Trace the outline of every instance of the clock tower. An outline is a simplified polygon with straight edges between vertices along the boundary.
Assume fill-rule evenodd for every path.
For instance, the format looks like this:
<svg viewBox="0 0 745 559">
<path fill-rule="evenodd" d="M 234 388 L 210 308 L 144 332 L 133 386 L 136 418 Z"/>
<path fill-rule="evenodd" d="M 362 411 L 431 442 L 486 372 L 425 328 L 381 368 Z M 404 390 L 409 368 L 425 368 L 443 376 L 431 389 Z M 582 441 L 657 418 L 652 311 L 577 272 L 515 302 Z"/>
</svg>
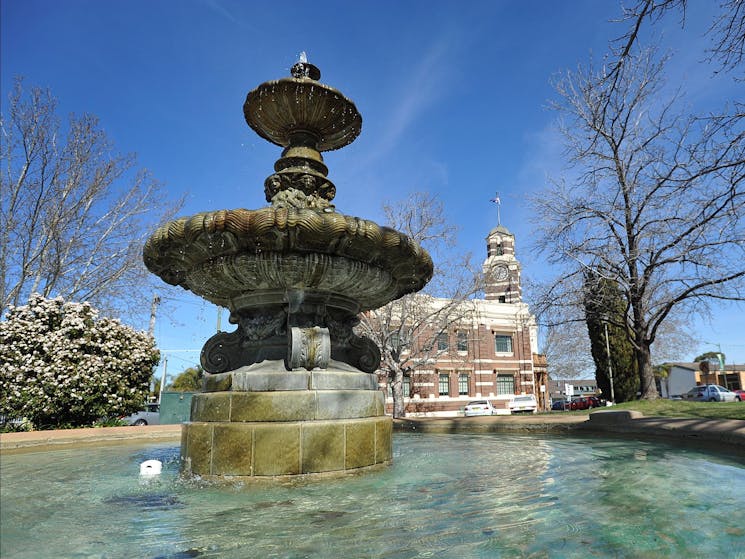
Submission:
<svg viewBox="0 0 745 559">
<path fill-rule="evenodd" d="M 486 279 L 485 294 L 485 299 L 501 303 L 521 303 L 520 265 L 515 256 L 515 238 L 506 227 L 500 225 L 490 231 L 486 239 L 487 243 L 487 256 L 482 268 Z"/>
</svg>

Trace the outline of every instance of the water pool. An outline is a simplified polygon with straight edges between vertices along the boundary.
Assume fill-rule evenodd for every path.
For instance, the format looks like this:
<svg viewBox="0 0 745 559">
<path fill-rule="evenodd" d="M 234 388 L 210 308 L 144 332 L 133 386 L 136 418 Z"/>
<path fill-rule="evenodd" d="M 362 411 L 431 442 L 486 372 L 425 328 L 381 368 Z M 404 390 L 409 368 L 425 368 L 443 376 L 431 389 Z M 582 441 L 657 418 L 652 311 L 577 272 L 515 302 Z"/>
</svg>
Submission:
<svg viewBox="0 0 745 559">
<path fill-rule="evenodd" d="M 5 559 L 53 557 L 90 558 L 374 558 L 652 557 L 745 557 L 745 459 L 654 443 L 624 440 L 510 435 L 426 435 L 405 433 L 394 436 L 394 466 L 377 472 L 326 480 L 296 480 L 280 484 L 247 485 L 236 483 L 218 486 L 178 478 L 178 443 L 94 447 L 3 455 L 0 471 L 0 555 Z M 150 481 L 139 479 L 139 464 L 148 458 L 164 461 L 163 474 Z"/>
</svg>

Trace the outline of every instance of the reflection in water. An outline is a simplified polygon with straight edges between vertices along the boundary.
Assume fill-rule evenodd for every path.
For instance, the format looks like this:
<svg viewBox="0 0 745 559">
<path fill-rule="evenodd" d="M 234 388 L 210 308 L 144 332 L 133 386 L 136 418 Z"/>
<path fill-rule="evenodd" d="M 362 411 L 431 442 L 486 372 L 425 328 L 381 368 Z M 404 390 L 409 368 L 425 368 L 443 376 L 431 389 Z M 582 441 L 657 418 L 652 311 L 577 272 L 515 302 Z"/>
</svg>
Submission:
<svg viewBox="0 0 745 559">
<path fill-rule="evenodd" d="M 740 489 L 745 485 L 745 461 L 638 441 L 499 435 L 434 435 L 396 434 L 393 467 L 377 472 L 325 480 L 294 479 L 277 485 L 235 483 L 222 486 L 178 478 L 178 446 L 109 447 L 2 456 L 0 555 L 4 558 L 68 557 L 225 558 L 264 557 L 293 558 L 369 557 L 392 559 L 435 557 L 487 558 L 502 557 L 666 557 L 733 556 L 734 550 L 745 549 L 745 497 Z M 138 466 L 145 459 L 160 459 L 165 466 L 160 477 L 141 483 Z"/>
</svg>

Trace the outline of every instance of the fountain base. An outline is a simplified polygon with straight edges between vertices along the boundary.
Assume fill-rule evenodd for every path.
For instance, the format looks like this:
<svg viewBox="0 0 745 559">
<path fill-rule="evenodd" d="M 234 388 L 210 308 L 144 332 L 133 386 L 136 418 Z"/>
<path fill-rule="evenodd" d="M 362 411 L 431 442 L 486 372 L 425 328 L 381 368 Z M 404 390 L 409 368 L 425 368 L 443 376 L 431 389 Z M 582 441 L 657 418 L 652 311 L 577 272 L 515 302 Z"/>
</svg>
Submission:
<svg viewBox="0 0 745 559">
<path fill-rule="evenodd" d="M 192 422 L 185 425 L 182 434 L 181 456 L 183 461 L 183 473 L 187 475 L 245 477 L 276 476 L 350 471 L 391 463 L 392 420 L 386 416 L 370 418 L 291 422 Z"/>
<path fill-rule="evenodd" d="M 304 370 L 284 371 L 279 362 L 265 362 L 219 375 L 210 375 L 205 382 L 206 391 L 193 397 L 190 422 L 183 426 L 181 447 L 182 469 L 185 475 L 245 477 L 277 476 L 352 471 L 390 463 L 392 458 L 392 419 L 384 415 L 384 396 L 370 377 L 374 375 L 353 370 L 347 365 L 339 363 L 327 370 Z"/>
</svg>

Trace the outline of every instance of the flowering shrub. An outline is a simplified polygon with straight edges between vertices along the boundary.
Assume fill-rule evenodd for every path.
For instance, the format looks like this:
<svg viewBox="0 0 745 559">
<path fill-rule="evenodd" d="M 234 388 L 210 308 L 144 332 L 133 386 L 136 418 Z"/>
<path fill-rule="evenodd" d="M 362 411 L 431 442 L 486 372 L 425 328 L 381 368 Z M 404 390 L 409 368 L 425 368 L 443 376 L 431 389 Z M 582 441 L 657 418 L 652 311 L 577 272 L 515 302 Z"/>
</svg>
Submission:
<svg viewBox="0 0 745 559">
<path fill-rule="evenodd" d="M 27 305 L 10 308 L 4 321 L 0 322 L 0 413 L 6 420 L 25 417 L 32 421 L 36 428 L 48 428 L 91 425 L 102 418 L 127 415 L 141 408 L 148 393 L 151 375 L 160 358 L 153 338 L 144 332 L 137 331 L 113 319 L 98 317 L 98 312 L 87 303 L 65 302 L 62 298 L 48 299 L 33 293 Z"/>
</svg>

